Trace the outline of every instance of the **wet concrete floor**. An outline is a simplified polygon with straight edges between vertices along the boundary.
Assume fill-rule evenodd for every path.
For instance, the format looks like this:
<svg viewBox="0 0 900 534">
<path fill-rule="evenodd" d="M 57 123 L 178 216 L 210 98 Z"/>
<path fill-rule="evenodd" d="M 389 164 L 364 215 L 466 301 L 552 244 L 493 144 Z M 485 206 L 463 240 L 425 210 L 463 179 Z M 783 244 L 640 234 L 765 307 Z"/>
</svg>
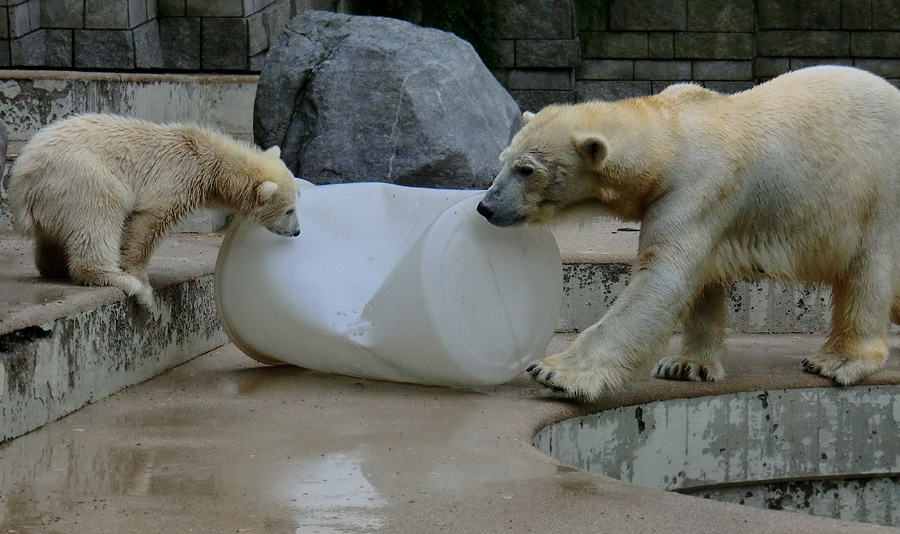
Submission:
<svg viewBox="0 0 900 534">
<path fill-rule="evenodd" d="M 730 378 L 716 384 L 691 384 L 642 378 L 598 404 L 585 406 L 562 399 L 523 376 L 499 387 L 472 389 L 425 387 L 322 374 L 294 367 L 265 367 L 228 345 L 154 379 L 88 407 L 32 433 L 0 445 L 0 533 L 230 533 L 351 533 L 510 532 L 675 533 L 900 532 L 890 529 L 720 503 L 638 487 L 561 465 L 531 447 L 531 437 L 546 423 L 599 409 L 680 396 L 695 396 L 743 390 L 828 386 L 828 381 L 799 372 L 799 359 L 817 348 L 820 338 L 800 336 L 744 336 L 731 340 Z M 900 383 L 899 340 L 892 339 L 891 364 L 869 383 Z M 550 347 L 555 351 L 567 344 L 571 336 L 559 335 Z"/>
</svg>

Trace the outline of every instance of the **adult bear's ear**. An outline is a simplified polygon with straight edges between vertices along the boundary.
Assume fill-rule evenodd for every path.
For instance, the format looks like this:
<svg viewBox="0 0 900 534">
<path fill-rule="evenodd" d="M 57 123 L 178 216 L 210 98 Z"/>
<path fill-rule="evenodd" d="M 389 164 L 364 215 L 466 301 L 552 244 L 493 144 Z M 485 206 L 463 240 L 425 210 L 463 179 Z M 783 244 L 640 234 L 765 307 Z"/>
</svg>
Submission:
<svg viewBox="0 0 900 534">
<path fill-rule="evenodd" d="M 604 138 L 596 134 L 582 134 L 575 137 L 573 141 L 577 152 L 585 163 L 595 168 L 599 168 L 608 156 L 608 143 Z"/>
<path fill-rule="evenodd" d="M 257 203 L 262 204 L 266 202 L 274 195 L 278 188 L 278 185 L 274 182 L 268 180 L 263 182 L 256 186 Z"/>
<path fill-rule="evenodd" d="M 264 154 L 275 157 L 276 159 L 280 159 L 280 148 L 276 145 L 274 145 L 268 149 L 264 151 Z"/>
<path fill-rule="evenodd" d="M 527 124 L 533 119 L 535 115 L 533 112 L 532 112 L 527 111 L 523 112 L 523 120 L 525 124 Z"/>
</svg>

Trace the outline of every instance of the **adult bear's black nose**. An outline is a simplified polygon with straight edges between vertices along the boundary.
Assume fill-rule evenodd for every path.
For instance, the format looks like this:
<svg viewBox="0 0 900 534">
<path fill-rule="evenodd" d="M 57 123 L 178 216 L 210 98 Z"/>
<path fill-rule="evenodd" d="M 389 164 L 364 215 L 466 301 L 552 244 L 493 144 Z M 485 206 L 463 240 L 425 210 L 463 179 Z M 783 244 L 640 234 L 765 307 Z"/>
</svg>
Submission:
<svg viewBox="0 0 900 534">
<path fill-rule="evenodd" d="M 478 204 L 477 208 L 477 212 L 487 219 L 489 222 L 493 218 L 494 212 L 491 208 L 485 205 L 483 201 Z"/>
</svg>

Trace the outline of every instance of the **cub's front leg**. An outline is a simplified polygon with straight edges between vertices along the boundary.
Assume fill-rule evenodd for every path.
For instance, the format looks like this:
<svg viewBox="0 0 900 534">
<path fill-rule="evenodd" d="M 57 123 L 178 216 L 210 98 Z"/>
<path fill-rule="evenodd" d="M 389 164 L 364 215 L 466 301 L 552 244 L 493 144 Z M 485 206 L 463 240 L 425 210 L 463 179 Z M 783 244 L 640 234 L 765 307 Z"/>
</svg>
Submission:
<svg viewBox="0 0 900 534">
<path fill-rule="evenodd" d="M 666 246 L 650 246 L 640 254 L 632 280 L 614 304 L 602 319 L 579 335 L 568 349 L 532 365 L 527 370 L 537 381 L 568 396 L 577 397 L 590 401 L 619 386 L 638 369 L 645 367 L 662 352 L 671 335 L 678 316 L 695 293 L 700 281 L 700 275 L 709 248 L 703 239 L 691 242 L 676 242 Z"/>
</svg>

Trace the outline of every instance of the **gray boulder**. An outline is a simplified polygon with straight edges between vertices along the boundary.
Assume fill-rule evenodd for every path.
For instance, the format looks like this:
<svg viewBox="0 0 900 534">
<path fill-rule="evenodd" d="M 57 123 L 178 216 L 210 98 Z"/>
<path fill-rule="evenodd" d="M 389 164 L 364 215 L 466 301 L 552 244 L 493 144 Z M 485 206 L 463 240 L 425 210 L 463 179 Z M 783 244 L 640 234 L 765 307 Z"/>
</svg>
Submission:
<svg viewBox="0 0 900 534">
<path fill-rule="evenodd" d="M 419 27 L 399 20 L 315 11 L 308 11 L 293 19 L 271 46 L 259 79 L 254 112 L 254 139 L 261 147 L 280 145 L 283 161 L 298 176 L 318 184 L 376 181 L 413 186 L 464 189 L 487 189 L 499 167 L 498 156 L 521 126 L 523 118 L 515 101 L 488 71 L 470 44 L 447 32 Z"/>
<path fill-rule="evenodd" d="M 8 132 L 4 123 L 0 121 L 0 181 L 5 176 L 7 151 L 8 145 Z M 5 191 L 5 186 L 3 190 Z"/>
<path fill-rule="evenodd" d="M 0 231 L 6 231 L 12 229 L 12 221 L 9 213 L 8 200 L 8 182 L 6 160 L 8 144 L 8 132 L 4 123 L 0 121 Z"/>
</svg>

